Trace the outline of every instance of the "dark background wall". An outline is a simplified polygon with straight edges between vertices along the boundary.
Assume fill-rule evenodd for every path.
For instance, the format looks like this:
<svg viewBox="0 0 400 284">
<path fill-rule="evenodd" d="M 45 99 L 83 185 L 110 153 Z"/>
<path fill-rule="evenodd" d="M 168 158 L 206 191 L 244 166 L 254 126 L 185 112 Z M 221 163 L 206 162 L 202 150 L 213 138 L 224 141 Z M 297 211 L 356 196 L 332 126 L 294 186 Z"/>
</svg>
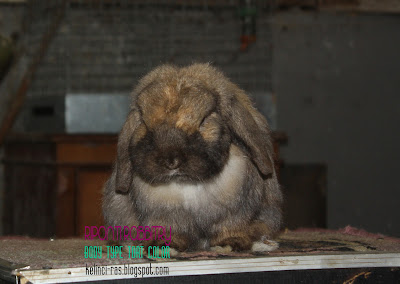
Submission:
<svg viewBox="0 0 400 284">
<path fill-rule="evenodd" d="M 273 80 L 278 99 L 278 128 L 286 131 L 289 137 L 288 146 L 283 148 L 283 155 L 286 163 L 326 163 L 328 170 L 328 192 L 327 196 L 328 210 L 328 227 L 335 228 L 350 225 L 360 227 L 373 232 L 379 232 L 400 236 L 400 214 L 399 205 L 400 195 L 398 180 L 400 153 L 399 149 L 400 141 L 400 15 L 383 15 L 322 12 L 303 12 L 295 11 L 275 14 L 272 23 L 274 35 Z"/>
</svg>

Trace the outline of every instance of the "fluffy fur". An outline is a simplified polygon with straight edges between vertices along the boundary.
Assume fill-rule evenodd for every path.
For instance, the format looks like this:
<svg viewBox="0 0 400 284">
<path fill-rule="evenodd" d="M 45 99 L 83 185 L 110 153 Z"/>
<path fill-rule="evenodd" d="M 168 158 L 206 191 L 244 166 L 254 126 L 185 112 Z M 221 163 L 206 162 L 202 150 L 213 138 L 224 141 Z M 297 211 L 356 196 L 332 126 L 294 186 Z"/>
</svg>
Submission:
<svg viewBox="0 0 400 284">
<path fill-rule="evenodd" d="M 171 247 L 180 251 L 226 247 L 236 250 L 268 250 L 268 239 L 272 238 L 280 227 L 282 198 L 274 167 L 273 152 L 269 128 L 265 119 L 252 105 L 247 95 L 220 72 L 208 64 L 195 64 L 181 68 L 168 65 L 160 66 L 141 79 L 132 94 L 131 110 L 119 136 L 117 157 L 112 175 L 104 187 L 103 210 L 106 226 L 160 226 L 171 227 L 172 233 Z M 163 245 L 154 241 L 146 241 L 144 245 Z"/>
</svg>

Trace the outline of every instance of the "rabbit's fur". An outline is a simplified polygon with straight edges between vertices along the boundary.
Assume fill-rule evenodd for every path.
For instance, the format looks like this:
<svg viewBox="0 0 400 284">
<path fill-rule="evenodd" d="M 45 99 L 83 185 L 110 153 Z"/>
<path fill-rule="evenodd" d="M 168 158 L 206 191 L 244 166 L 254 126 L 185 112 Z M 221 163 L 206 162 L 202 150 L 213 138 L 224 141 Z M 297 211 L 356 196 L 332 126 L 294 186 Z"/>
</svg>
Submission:
<svg viewBox="0 0 400 284">
<path fill-rule="evenodd" d="M 160 66 L 141 79 L 133 92 L 130 112 L 119 136 L 116 161 L 112 175 L 104 187 L 103 210 L 106 226 L 163 226 L 171 229 L 172 234 L 171 247 L 181 251 L 230 246 L 233 250 L 250 250 L 256 244 L 268 243 L 280 227 L 282 197 L 274 167 L 273 150 L 270 132 L 266 119 L 255 109 L 247 95 L 220 72 L 208 64 L 194 64 L 183 68 L 167 65 Z M 163 244 L 153 240 L 144 242 L 145 246 Z"/>
</svg>

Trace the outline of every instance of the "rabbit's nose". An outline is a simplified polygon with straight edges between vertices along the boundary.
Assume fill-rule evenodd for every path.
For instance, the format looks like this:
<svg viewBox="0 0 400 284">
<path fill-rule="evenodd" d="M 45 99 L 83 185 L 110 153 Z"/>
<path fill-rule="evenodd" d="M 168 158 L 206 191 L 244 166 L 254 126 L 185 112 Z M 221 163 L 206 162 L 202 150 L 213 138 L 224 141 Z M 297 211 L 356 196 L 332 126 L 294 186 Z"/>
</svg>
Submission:
<svg viewBox="0 0 400 284">
<path fill-rule="evenodd" d="M 172 157 L 167 159 L 166 158 L 165 165 L 168 169 L 173 170 L 179 168 L 182 163 L 182 160 L 180 158 L 176 157 Z"/>
</svg>

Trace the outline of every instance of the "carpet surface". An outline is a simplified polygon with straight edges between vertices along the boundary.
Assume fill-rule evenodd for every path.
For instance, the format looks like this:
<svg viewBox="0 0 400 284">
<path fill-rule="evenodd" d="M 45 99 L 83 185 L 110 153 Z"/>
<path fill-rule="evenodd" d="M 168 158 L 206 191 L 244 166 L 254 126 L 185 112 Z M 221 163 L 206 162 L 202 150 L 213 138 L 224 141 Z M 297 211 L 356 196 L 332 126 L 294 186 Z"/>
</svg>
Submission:
<svg viewBox="0 0 400 284">
<path fill-rule="evenodd" d="M 122 258 L 107 258 L 106 245 L 104 241 L 85 240 L 81 238 L 52 240 L 21 237 L 0 237 L 0 259 L 14 265 L 21 264 L 29 265 L 31 269 L 47 269 L 81 267 L 93 262 L 97 265 L 108 265 L 130 263 L 142 263 L 154 261 L 198 260 L 254 257 L 323 254 L 377 253 L 390 252 L 400 252 L 400 239 L 385 236 L 378 234 L 373 234 L 349 226 L 338 231 L 319 229 L 299 229 L 295 231 L 285 231 L 278 237 L 279 247 L 276 251 L 259 253 L 243 252 L 226 252 L 228 253 L 206 251 L 181 253 L 176 257 L 168 259 L 148 259 L 147 257 L 131 259 L 126 252 L 122 253 Z M 85 246 L 100 246 L 102 250 L 102 258 L 85 258 Z"/>
</svg>

